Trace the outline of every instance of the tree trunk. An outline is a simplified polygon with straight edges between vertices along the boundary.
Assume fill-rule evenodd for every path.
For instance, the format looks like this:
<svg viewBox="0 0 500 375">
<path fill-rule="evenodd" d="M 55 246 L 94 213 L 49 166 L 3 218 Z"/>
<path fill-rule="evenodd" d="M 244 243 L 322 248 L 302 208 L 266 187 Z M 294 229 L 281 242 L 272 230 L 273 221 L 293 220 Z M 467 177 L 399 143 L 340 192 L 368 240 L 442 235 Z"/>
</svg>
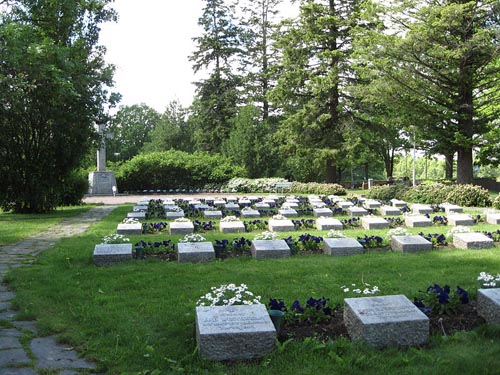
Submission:
<svg viewBox="0 0 500 375">
<path fill-rule="evenodd" d="M 451 153 L 449 154 L 445 154 L 445 179 L 451 180 L 452 179 L 453 179 L 454 156 L 454 155 L 455 154 Z"/>
<path fill-rule="evenodd" d="M 334 160 L 330 158 L 326 160 L 326 182 L 329 183 L 334 183 L 338 182 L 337 177 L 337 171 L 336 167 L 335 162 Z"/>
<path fill-rule="evenodd" d="M 369 166 L 368 162 L 367 164 L 366 162 L 364 165 L 364 179 L 367 180 L 368 180 Z"/>
<path fill-rule="evenodd" d="M 473 181 L 473 157 L 472 148 L 461 148 L 458 150 L 457 167 L 457 184 L 471 184 Z"/>
</svg>

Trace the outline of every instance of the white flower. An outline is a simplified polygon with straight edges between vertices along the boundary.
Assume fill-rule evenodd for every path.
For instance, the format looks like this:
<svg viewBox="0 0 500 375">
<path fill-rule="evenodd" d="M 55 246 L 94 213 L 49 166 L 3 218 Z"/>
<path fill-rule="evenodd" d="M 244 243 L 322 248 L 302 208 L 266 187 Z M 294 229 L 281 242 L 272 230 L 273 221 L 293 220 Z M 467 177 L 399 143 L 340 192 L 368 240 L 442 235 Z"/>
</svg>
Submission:
<svg viewBox="0 0 500 375">
<path fill-rule="evenodd" d="M 277 220 L 286 220 L 288 219 L 284 216 L 280 214 L 276 214 L 278 215 L 274 215 L 272 218 L 272 219 Z"/>
<path fill-rule="evenodd" d="M 244 283 L 237 287 L 234 283 L 226 285 L 222 285 L 218 288 L 214 287 L 211 288 L 211 292 L 206 294 L 199 299 L 196 306 L 205 306 L 238 305 L 245 305 L 260 304 L 261 296 L 256 296 L 251 292 L 247 290 L 247 287 Z"/>
<path fill-rule="evenodd" d="M 489 288 L 493 288 L 497 286 L 497 282 L 500 282 L 500 274 L 498 274 L 497 277 L 485 272 L 481 272 L 477 280 L 481 282 L 481 286 L 484 287 Z"/>
<path fill-rule="evenodd" d="M 239 221 L 239 219 L 235 216 L 227 216 L 223 218 L 219 221 L 224 222 L 232 222 Z"/>
<path fill-rule="evenodd" d="M 104 244 L 114 244 L 129 243 L 130 241 L 130 239 L 120 234 L 110 234 L 112 235 L 105 236 L 103 237 L 102 242 Z"/>
<path fill-rule="evenodd" d="M 179 242 L 183 243 L 194 242 L 202 242 L 207 240 L 202 236 L 200 234 L 194 233 L 196 234 L 186 234 Z"/>
<path fill-rule="evenodd" d="M 453 235 L 457 233 L 468 233 L 472 232 L 471 228 L 470 227 L 458 225 L 452 228 L 446 233 L 446 237 L 449 238 L 453 238 Z"/>
<path fill-rule="evenodd" d="M 327 238 L 344 238 L 346 237 L 343 232 L 335 230 L 331 229 L 333 230 L 329 230 L 326 235 Z"/>
<path fill-rule="evenodd" d="M 278 238 L 278 234 L 275 232 L 270 231 L 266 231 L 259 234 L 257 234 L 254 238 L 254 240 L 275 240 Z"/>
<path fill-rule="evenodd" d="M 409 231 L 407 229 L 399 227 L 400 228 L 394 228 L 389 230 L 386 235 L 386 238 L 390 240 L 392 237 L 397 236 L 407 236 L 411 235 Z"/>
<path fill-rule="evenodd" d="M 363 290 L 359 288 L 356 287 L 356 284 L 352 284 L 353 288 L 351 291 L 350 288 L 345 286 L 341 286 L 341 288 L 345 294 L 351 292 L 355 294 L 357 294 L 372 295 L 377 293 L 381 290 L 376 286 L 372 286 L 374 287 L 370 288 L 370 284 L 364 283 L 362 284 L 366 287 Z"/>
<path fill-rule="evenodd" d="M 190 219 L 182 217 L 181 218 L 177 218 L 173 221 L 178 222 L 190 222 Z"/>
<path fill-rule="evenodd" d="M 125 224 L 138 224 L 138 223 L 140 224 L 139 220 L 135 218 L 126 218 L 122 220 L 122 223 Z"/>
</svg>

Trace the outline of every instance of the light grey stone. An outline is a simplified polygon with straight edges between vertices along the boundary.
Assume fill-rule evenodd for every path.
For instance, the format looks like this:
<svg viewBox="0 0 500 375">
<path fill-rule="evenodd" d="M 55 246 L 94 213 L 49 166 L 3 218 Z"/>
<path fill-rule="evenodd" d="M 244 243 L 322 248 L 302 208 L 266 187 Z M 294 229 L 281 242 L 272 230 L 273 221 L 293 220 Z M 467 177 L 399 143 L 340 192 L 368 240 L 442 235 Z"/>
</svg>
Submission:
<svg viewBox="0 0 500 375">
<path fill-rule="evenodd" d="M 207 262 L 215 259 L 215 253 L 212 242 L 193 242 L 183 243 L 179 242 L 178 245 L 178 262 Z"/>
<path fill-rule="evenodd" d="M 113 195 L 113 186 L 117 186 L 116 182 L 116 178 L 113 172 L 109 171 L 94 171 L 89 173 L 88 177 L 89 185 L 89 195 Z"/>
<path fill-rule="evenodd" d="M 134 218 L 139 220 L 147 218 L 146 217 L 146 212 L 131 212 L 127 213 L 127 218 Z"/>
<path fill-rule="evenodd" d="M 277 232 L 281 232 L 294 231 L 295 227 L 292 221 L 290 220 L 282 220 L 270 219 L 269 222 L 269 230 L 272 231 Z"/>
<path fill-rule="evenodd" d="M 419 310 L 408 298 L 403 295 L 393 295 L 389 296 L 352 298 L 344 298 L 344 322 L 350 337 L 354 340 L 362 340 L 375 347 L 380 348 L 391 346 L 404 346 L 421 345 L 427 343 L 429 338 L 429 318 Z"/>
<path fill-rule="evenodd" d="M 333 216 L 333 213 L 331 209 L 324 207 L 326 208 L 314 208 L 313 211 L 313 215 L 316 217 L 329 217 Z"/>
<path fill-rule="evenodd" d="M 238 198 L 235 196 L 228 196 L 227 198 L 226 196 L 226 201 L 229 202 L 233 202 L 233 203 L 238 201 Z"/>
<path fill-rule="evenodd" d="M 94 369 L 95 365 L 83 359 L 78 357 L 77 353 L 73 350 L 57 343 L 56 338 L 52 336 L 48 337 L 42 337 L 33 339 L 30 344 L 30 348 L 36 360 L 36 367 L 39 369 L 55 370 L 60 369 Z"/>
<path fill-rule="evenodd" d="M 208 210 L 204 211 L 204 217 L 208 219 L 221 219 L 222 217 L 222 211 L 218 210 L 212 211 L 214 210 Z"/>
<path fill-rule="evenodd" d="M 335 256 L 344 256 L 362 254 L 363 252 L 363 247 L 356 239 L 347 237 L 345 238 L 324 238 L 323 245 L 323 252 L 330 255 Z"/>
<path fill-rule="evenodd" d="M 0 330 L 0 337 L 21 337 L 25 334 L 23 333 L 17 329 L 13 328 L 8 328 Z"/>
<path fill-rule="evenodd" d="M 0 368 L 0 375 L 37 375 L 37 373 L 32 369 L 28 367 L 14 367 L 12 368 Z"/>
<path fill-rule="evenodd" d="M 401 211 L 400 208 L 396 207 L 388 206 L 382 206 L 380 209 L 381 214 L 385 216 L 396 216 L 401 215 Z"/>
<path fill-rule="evenodd" d="M 173 202 L 170 204 L 164 204 L 164 208 L 166 212 L 171 212 L 179 210 L 181 208 L 178 205 Z"/>
<path fill-rule="evenodd" d="M 223 199 L 215 199 L 213 203 L 215 207 L 216 206 L 224 206 L 226 203 L 227 202 Z"/>
<path fill-rule="evenodd" d="M 392 199 L 391 201 L 390 199 L 391 204 L 393 207 L 402 208 L 408 205 L 407 204 L 405 201 L 404 201 L 396 199 Z"/>
<path fill-rule="evenodd" d="M 269 203 L 259 202 L 255 204 L 255 208 L 258 209 L 268 209 L 270 208 L 270 204 Z M 274 205 L 274 200 L 273 203 Z"/>
<path fill-rule="evenodd" d="M 380 217 L 370 216 L 361 217 L 362 227 L 367 230 L 379 229 L 383 229 L 388 228 L 389 224 L 386 220 Z"/>
<path fill-rule="evenodd" d="M 252 203 L 253 202 L 249 199 L 247 198 L 243 198 L 238 200 L 238 204 L 241 206 L 250 206 Z"/>
<path fill-rule="evenodd" d="M 245 232 L 245 227 L 242 221 L 237 221 L 225 222 L 221 221 L 219 225 L 220 231 L 223 233 L 236 233 Z"/>
<path fill-rule="evenodd" d="M 117 233 L 123 235 L 141 235 L 142 233 L 142 225 L 141 223 L 137 223 L 129 224 L 122 223 L 117 225 Z"/>
<path fill-rule="evenodd" d="M 278 258 L 282 258 L 289 257 L 291 254 L 290 248 L 284 240 L 252 240 L 251 250 L 252 256 L 257 259 Z"/>
<path fill-rule="evenodd" d="M 198 210 L 204 211 L 210 208 L 210 206 L 206 204 L 199 203 L 199 204 L 194 205 L 194 208 Z"/>
<path fill-rule="evenodd" d="M 489 289 L 479 289 L 477 295 L 477 309 L 478 315 L 485 319 L 488 324 L 493 324 L 500 325 L 500 288 L 493 288 Z"/>
<path fill-rule="evenodd" d="M 173 220 L 177 218 L 181 218 L 184 217 L 185 214 L 184 211 L 180 210 L 182 211 L 172 211 L 166 212 L 166 218 L 169 220 Z"/>
<path fill-rule="evenodd" d="M 409 253 L 414 253 L 422 251 L 431 250 L 432 248 L 432 243 L 419 235 L 410 235 L 408 236 L 393 236 L 391 239 L 391 246 L 392 250 L 404 252 Z"/>
<path fill-rule="evenodd" d="M 0 336 L 0 350 L 22 348 L 22 346 L 18 338 L 17 337 L 9 336 L 3 336 L 5 337 Z"/>
<path fill-rule="evenodd" d="M 172 235 L 186 234 L 190 234 L 194 232 L 194 226 L 192 222 L 191 221 L 185 222 L 174 222 L 176 221 L 169 223 L 169 233 Z"/>
<path fill-rule="evenodd" d="M 288 202 L 288 201 L 284 203 L 283 202 L 282 209 L 295 209 L 299 207 L 299 204 L 294 202 Z"/>
<path fill-rule="evenodd" d="M 196 338 L 200 356 L 204 359 L 219 361 L 224 360 L 248 360 L 261 358 L 274 350 L 275 345 L 276 331 L 264 304 L 255 304 L 253 305 L 219 306 L 209 307 L 196 307 Z"/>
<path fill-rule="evenodd" d="M 133 206 L 133 212 L 147 212 L 148 210 L 148 205 L 135 205 L 137 206 Z"/>
<path fill-rule="evenodd" d="M 474 225 L 475 223 L 474 219 L 469 215 L 467 214 L 451 214 L 447 216 L 448 222 L 451 225 L 458 226 L 456 225 L 469 226 Z"/>
<path fill-rule="evenodd" d="M 428 205 L 420 204 L 413 204 L 412 207 L 412 212 L 416 214 L 420 214 L 423 215 L 427 214 L 431 214 L 434 212 L 432 208 Z"/>
<path fill-rule="evenodd" d="M 250 210 L 242 210 L 241 212 L 241 216 L 244 218 L 259 218 L 260 216 L 260 214 L 258 210 L 248 209 Z"/>
<path fill-rule="evenodd" d="M 355 206 L 350 206 L 352 207 L 348 207 L 347 210 L 350 216 L 357 217 L 368 215 L 368 211 L 363 208 Z"/>
<path fill-rule="evenodd" d="M 405 217 L 405 225 L 408 227 L 425 227 L 433 225 L 431 219 L 423 215 L 409 215 Z"/>
<path fill-rule="evenodd" d="M 458 213 L 462 213 L 463 212 L 463 208 L 457 205 L 447 204 L 448 205 L 443 205 L 446 214 Z"/>
<path fill-rule="evenodd" d="M 376 209 L 381 207 L 381 203 L 379 201 L 373 200 L 366 200 L 363 204 L 364 208 L 369 209 Z"/>
<path fill-rule="evenodd" d="M 340 220 L 332 218 L 321 217 L 316 220 L 316 226 L 318 230 L 341 230 L 343 229 L 343 225 L 340 221 Z"/>
<path fill-rule="evenodd" d="M 286 217 L 297 217 L 298 215 L 297 211 L 295 209 L 291 208 L 287 209 L 279 209 L 279 214 Z"/>
<path fill-rule="evenodd" d="M 486 249 L 494 247 L 494 243 L 492 239 L 481 233 L 472 232 L 470 233 L 457 233 L 453 235 L 453 244 L 456 248 L 463 249 Z"/>
<path fill-rule="evenodd" d="M 352 202 L 348 201 L 338 201 L 340 202 L 336 202 L 336 205 L 341 208 L 343 209 L 347 209 L 354 206 L 354 204 Z"/>
<path fill-rule="evenodd" d="M 0 368 L 10 366 L 14 366 L 29 365 L 31 362 L 26 353 L 23 349 L 11 349 L 5 350 L 0 351 Z"/>
<path fill-rule="evenodd" d="M 132 246 L 131 242 L 126 244 L 99 244 L 95 245 L 93 256 L 93 260 L 95 265 L 100 266 L 110 265 L 124 262 L 128 261 L 132 259 Z"/>
<path fill-rule="evenodd" d="M 486 218 L 486 222 L 490 224 L 494 224 L 496 225 L 500 224 L 500 213 L 487 213 Z"/>
<path fill-rule="evenodd" d="M 240 210 L 240 206 L 237 204 L 233 202 L 234 203 L 226 203 L 224 206 L 224 208 L 225 210 L 238 211 Z"/>
</svg>

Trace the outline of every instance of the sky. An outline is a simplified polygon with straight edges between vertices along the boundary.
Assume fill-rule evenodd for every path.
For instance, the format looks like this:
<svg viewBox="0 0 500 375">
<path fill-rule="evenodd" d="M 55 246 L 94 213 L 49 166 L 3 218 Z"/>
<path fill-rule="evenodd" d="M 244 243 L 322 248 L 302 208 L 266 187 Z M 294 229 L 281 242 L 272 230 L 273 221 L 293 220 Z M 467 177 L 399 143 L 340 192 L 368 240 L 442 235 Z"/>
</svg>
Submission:
<svg viewBox="0 0 500 375">
<path fill-rule="evenodd" d="M 205 4 L 205 0 L 115 0 L 113 7 L 118 13 L 119 19 L 117 23 L 107 23 L 102 25 L 99 42 L 107 48 L 106 61 L 116 66 L 114 90 L 123 95 L 119 105 L 130 105 L 144 103 L 162 113 L 171 101 L 178 100 L 185 107 L 191 105 L 195 89 L 193 83 L 204 78 L 202 72 L 195 76 L 188 58 L 196 48 L 192 38 L 200 35 L 202 30 L 198 22 Z M 287 16 L 295 15 L 294 8 L 285 0 L 281 9 L 281 14 Z"/>
<path fill-rule="evenodd" d="M 128 105 L 144 103 L 162 113 L 172 100 L 179 100 L 182 105 L 187 106 L 191 104 L 194 93 L 193 82 L 202 78 L 194 75 L 191 62 L 187 59 L 194 49 L 192 38 L 199 35 L 201 30 L 197 23 L 202 11 L 204 0 L 116 0 L 113 5 L 119 15 L 118 23 L 103 23 L 99 42 L 107 48 L 106 61 L 116 66 L 115 79 L 115 90 L 123 95 L 120 105 Z"/>
</svg>

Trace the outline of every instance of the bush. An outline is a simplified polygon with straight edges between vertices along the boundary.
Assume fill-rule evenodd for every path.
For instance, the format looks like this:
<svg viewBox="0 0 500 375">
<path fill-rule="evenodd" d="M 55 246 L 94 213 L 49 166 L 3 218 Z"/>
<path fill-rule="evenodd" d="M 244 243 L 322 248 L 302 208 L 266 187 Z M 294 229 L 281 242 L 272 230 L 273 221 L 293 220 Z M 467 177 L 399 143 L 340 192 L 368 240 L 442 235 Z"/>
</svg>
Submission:
<svg viewBox="0 0 500 375">
<path fill-rule="evenodd" d="M 385 200 L 386 201 L 393 199 L 403 199 L 405 193 L 409 188 L 403 184 L 393 184 L 391 185 L 387 185 L 375 186 L 367 193 L 367 197 L 371 199 Z"/>
<path fill-rule="evenodd" d="M 222 189 L 228 192 L 249 193 L 263 193 L 276 192 L 276 184 L 280 182 L 287 182 L 287 180 L 283 178 L 260 178 L 256 179 L 242 178 L 232 178 Z"/>
<path fill-rule="evenodd" d="M 322 183 L 310 182 L 308 183 L 294 182 L 291 189 L 293 193 L 298 194 L 306 194 L 329 195 L 346 195 L 347 193 L 344 187 L 338 184 L 332 183 Z"/>
<path fill-rule="evenodd" d="M 449 192 L 445 200 L 447 202 L 455 204 L 462 206 L 471 207 L 488 207 L 492 205 L 492 202 L 488 190 L 476 185 L 468 184 L 462 185 L 453 185 L 453 189 Z"/>
<path fill-rule="evenodd" d="M 492 204 L 494 208 L 499 209 L 500 209 L 500 194 L 498 194 L 495 198 Z"/>
<path fill-rule="evenodd" d="M 420 185 L 413 187 L 409 188 L 403 195 L 403 199 L 409 202 L 431 204 L 438 204 L 442 203 L 447 202 L 447 198 L 449 193 L 453 190 L 453 185 L 447 185 L 441 184 L 435 183 L 437 184 L 424 185 Z"/>
<path fill-rule="evenodd" d="M 88 173 L 84 170 L 74 170 L 64 181 L 60 188 L 58 195 L 58 205 L 63 206 L 71 206 L 78 205 L 82 204 L 82 200 L 84 196 L 88 191 L 89 186 L 88 181 Z"/>
<path fill-rule="evenodd" d="M 231 163 L 228 159 L 218 155 L 212 155 L 202 152 L 198 152 L 191 154 L 181 151 L 171 150 L 164 152 L 159 152 L 139 155 L 121 165 L 116 174 L 117 184 L 122 191 L 180 189 L 202 188 L 208 183 L 219 184 L 227 181 L 234 177 L 244 175 L 244 169 Z"/>
</svg>

